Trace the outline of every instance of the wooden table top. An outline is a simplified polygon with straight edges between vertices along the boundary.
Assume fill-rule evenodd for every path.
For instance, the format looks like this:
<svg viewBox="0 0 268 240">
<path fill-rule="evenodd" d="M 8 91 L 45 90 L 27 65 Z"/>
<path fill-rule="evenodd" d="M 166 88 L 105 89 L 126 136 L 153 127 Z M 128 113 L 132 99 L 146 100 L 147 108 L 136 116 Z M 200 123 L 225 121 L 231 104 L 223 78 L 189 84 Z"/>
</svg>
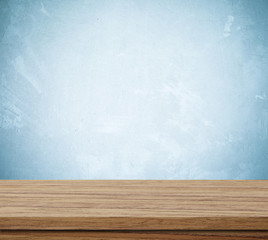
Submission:
<svg viewBox="0 0 268 240">
<path fill-rule="evenodd" d="M 268 180 L 135 180 L 0 180 L 0 229 L 43 230 L 145 230 L 268 230 Z"/>
</svg>

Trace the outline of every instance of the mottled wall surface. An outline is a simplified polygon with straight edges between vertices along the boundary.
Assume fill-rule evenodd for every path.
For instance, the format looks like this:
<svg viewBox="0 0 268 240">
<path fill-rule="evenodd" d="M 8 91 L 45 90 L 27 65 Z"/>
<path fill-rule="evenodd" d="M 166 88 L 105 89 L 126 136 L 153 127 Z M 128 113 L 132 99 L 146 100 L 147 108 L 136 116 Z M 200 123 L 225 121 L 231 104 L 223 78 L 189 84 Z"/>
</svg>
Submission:
<svg viewBox="0 0 268 240">
<path fill-rule="evenodd" d="M 0 0 L 0 179 L 268 179 L 268 0 L 97 0 L 20 0 L 10 1 Z"/>
</svg>

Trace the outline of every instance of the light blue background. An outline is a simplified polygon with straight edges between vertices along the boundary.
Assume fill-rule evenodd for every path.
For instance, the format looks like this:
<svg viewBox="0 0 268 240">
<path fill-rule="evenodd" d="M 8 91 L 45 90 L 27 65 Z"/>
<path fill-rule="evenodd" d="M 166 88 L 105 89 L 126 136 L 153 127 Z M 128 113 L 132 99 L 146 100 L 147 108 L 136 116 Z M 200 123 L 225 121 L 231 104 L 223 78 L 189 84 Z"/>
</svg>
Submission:
<svg viewBox="0 0 268 240">
<path fill-rule="evenodd" d="M 0 179 L 268 179 L 268 1 L 254 0 L 160 0 L 94 0 L 36 0 L 10 1 L 0 0 Z"/>
</svg>

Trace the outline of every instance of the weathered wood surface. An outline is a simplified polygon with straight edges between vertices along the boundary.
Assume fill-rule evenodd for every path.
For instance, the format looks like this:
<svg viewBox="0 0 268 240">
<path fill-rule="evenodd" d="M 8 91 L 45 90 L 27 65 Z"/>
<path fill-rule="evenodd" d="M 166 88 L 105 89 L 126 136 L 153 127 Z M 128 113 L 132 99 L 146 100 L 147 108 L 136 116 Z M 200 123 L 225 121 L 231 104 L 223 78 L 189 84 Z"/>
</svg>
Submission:
<svg viewBox="0 0 268 240">
<path fill-rule="evenodd" d="M 268 230 L 268 180 L 208 180 L 202 181 L 196 180 L 192 181 L 170 180 L 50 180 L 0 180 L 0 229 L 45 230 L 163 230 Z"/>
</svg>

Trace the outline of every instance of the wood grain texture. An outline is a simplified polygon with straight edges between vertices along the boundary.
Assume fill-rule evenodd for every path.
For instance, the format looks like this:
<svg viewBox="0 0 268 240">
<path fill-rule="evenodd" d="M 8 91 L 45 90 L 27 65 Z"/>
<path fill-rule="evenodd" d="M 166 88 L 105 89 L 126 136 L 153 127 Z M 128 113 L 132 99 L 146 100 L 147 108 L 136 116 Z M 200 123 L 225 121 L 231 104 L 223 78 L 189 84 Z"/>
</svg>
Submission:
<svg viewBox="0 0 268 240">
<path fill-rule="evenodd" d="M 59 231 L 0 231 L 0 239 L 3 240 L 46 240 L 71 240 L 75 239 L 82 240 L 138 240 L 142 239 L 151 240 L 257 240 L 261 240 L 268 239 L 268 231 L 137 231 L 133 232 L 129 231 L 122 232 L 122 231 Z"/>
<path fill-rule="evenodd" d="M 200 181 L 162 180 L 47 180 L 0 180 L 0 229 L 43 230 L 116 230 L 128 229 L 137 230 L 268 230 L 268 180 L 219 180 L 215 181 L 207 180 Z"/>
</svg>

